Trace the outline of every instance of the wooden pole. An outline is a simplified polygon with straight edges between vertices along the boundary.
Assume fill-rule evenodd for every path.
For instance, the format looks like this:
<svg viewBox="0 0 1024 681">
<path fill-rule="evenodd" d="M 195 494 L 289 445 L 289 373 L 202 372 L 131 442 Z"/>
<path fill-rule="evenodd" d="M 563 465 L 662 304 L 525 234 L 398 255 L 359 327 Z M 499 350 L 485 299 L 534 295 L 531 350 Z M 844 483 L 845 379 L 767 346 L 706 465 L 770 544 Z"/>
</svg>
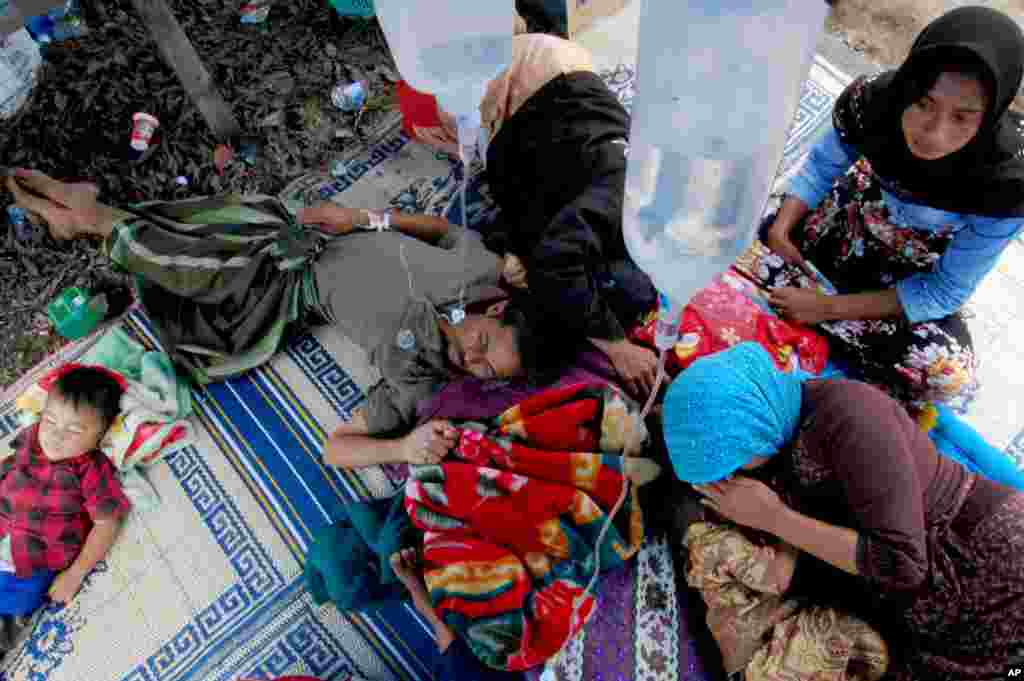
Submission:
<svg viewBox="0 0 1024 681">
<path fill-rule="evenodd" d="M 173 68 L 186 91 L 198 108 L 218 141 L 226 142 L 240 131 L 231 107 L 223 98 L 192 44 L 164 0 L 132 0 L 133 5 L 150 32 L 166 63 Z"/>
</svg>

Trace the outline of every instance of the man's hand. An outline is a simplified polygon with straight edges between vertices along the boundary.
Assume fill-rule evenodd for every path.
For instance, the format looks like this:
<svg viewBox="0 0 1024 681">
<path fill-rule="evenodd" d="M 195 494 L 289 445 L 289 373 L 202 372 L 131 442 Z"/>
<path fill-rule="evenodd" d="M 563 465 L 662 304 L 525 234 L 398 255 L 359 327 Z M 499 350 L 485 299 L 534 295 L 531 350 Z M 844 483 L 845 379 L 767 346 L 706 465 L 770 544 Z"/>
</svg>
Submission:
<svg viewBox="0 0 1024 681">
<path fill-rule="evenodd" d="M 49 226 L 51 236 L 58 241 L 69 240 L 80 236 L 93 235 L 101 238 L 109 234 L 113 221 L 112 209 L 97 202 L 99 188 L 93 183 L 63 183 L 37 171 L 18 169 L 13 176 L 7 177 L 5 187 L 12 194 L 18 206 L 41 217 Z"/>
<path fill-rule="evenodd" d="M 71 602 L 77 594 L 84 580 L 85 575 L 72 567 L 61 572 L 57 575 L 49 589 L 48 594 L 52 601 L 67 604 Z"/>
<path fill-rule="evenodd" d="M 343 235 L 351 232 L 359 226 L 369 224 L 369 219 L 365 210 L 344 207 L 332 202 L 322 202 L 312 207 L 301 209 L 297 215 L 297 219 L 301 224 L 322 226 L 324 230 L 334 234 Z"/>
<path fill-rule="evenodd" d="M 817 291 L 792 287 L 785 287 L 770 292 L 767 297 L 770 304 L 785 318 L 806 325 L 814 325 L 830 319 L 830 306 L 832 298 Z"/>
<path fill-rule="evenodd" d="M 636 344 L 627 339 L 609 342 L 603 347 L 612 364 L 627 390 L 634 398 L 641 399 L 646 398 L 654 387 L 657 376 L 658 356 L 654 351 Z"/>
<path fill-rule="evenodd" d="M 459 438 L 458 430 L 449 422 L 445 420 L 433 420 L 418 427 L 402 439 L 402 459 L 408 463 L 416 465 L 427 464 L 437 464 L 458 444 Z"/>
<path fill-rule="evenodd" d="M 527 289 L 527 271 L 521 260 L 516 256 L 508 252 L 504 258 L 504 262 L 503 277 L 510 286 L 521 289 Z"/>
<path fill-rule="evenodd" d="M 790 238 L 789 233 L 791 229 L 777 219 L 765 235 L 765 245 L 788 263 L 801 269 L 810 276 L 814 276 L 813 272 L 808 266 L 800 251 Z"/>
</svg>

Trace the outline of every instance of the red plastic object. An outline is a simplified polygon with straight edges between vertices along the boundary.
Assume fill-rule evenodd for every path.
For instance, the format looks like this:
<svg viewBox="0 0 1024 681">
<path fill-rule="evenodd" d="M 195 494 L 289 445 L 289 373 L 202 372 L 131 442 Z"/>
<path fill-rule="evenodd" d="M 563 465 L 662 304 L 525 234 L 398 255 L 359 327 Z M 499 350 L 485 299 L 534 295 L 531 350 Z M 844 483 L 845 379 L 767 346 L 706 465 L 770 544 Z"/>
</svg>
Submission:
<svg viewBox="0 0 1024 681">
<path fill-rule="evenodd" d="M 214 164 L 218 175 L 222 174 L 226 165 L 234 158 L 234 152 L 229 146 L 222 144 L 217 146 L 214 152 Z"/>
<path fill-rule="evenodd" d="M 428 128 L 433 128 L 441 126 L 437 101 L 433 95 L 416 90 L 403 81 L 399 81 L 396 86 L 396 96 L 402 117 L 403 130 L 410 138 L 416 138 L 415 127 Z"/>
</svg>

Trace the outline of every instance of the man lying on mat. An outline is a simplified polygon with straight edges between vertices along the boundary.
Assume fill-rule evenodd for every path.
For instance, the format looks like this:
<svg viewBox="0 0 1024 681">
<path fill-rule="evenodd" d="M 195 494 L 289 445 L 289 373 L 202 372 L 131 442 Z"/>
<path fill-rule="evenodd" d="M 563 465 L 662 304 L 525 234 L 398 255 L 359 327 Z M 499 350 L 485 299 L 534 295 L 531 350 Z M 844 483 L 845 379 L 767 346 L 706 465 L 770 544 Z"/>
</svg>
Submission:
<svg viewBox="0 0 1024 681">
<path fill-rule="evenodd" d="M 101 238 L 103 251 L 118 265 L 136 275 L 139 299 L 168 353 L 201 384 L 232 376 L 267 361 L 279 347 L 286 331 L 304 322 L 326 319 L 366 351 L 383 378 L 369 390 L 365 406 L 325 444 L 325 462 L 346 467 L 392 462 L 432 462 L 444 433 L 427 428 L 400 439 L 415 426 L 417 404 L 459 374 L 494 380 L 523 376 L 542 382 L 565 365 L 575 349 L 540 328 L 523 307 L 511 301 L 500 285 L 505 260 L 486 249 L 477 235 L 435 217 L 391 214 L 388 227 L 367 232 L 359 228 L 385 219 L 377 215 L 328 204 L 303 210 L 296 221 L 278 200 L 263 196 L 146 203 L 120 210 L 98 202 L 95 185 L 62 183 L 37 172 L 21 170 L 5 184 L 19 205 L 44 219 L 55 239 Z M 463 299 L 469 313 L 459 324 L 450 323 L 444 313 Z"/>
<path fill-rule="evenodd" d="M 656 291 L 646 274 L 632 261 L 624 243 L 622 219 L 630 115 L 594 69 L 590 53 L 581 45 L 546 34 L 515 35 L 510 66 L 490 82 L 480 108 L 481 120 L 491 137 L 486 150 L 486 181 L 500 212 L 494 223 L 480 227 L 486 246 L 497 253 L 517 255 L 529 270 L 529 288 L 537 305 L 567 333 L 588 340 L 608 356 L 625 388 L 636 398 L 644 398 L 654 385 L 657 361 L 656 353 L 629 340 L 625 331 L 656 306 Z M 455 117 L 439 108 L 435 99 L 403 84 L 396 90 L 407 132 L 419 141 L 443 151 L 458 153 Z"/>
</svg>

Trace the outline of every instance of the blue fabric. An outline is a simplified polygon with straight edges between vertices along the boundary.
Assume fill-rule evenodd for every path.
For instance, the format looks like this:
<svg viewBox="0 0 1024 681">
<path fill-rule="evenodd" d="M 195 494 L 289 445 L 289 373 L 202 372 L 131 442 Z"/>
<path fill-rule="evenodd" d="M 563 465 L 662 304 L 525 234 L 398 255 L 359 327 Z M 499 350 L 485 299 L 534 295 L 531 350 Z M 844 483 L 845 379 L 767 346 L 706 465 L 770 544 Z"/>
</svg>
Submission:
<svg viewBox="0 0 1024 681">
<path fill-rule="evenodd" d="M 316 603 L 321 604 L 331 600 L 342 612 L 351 610 L 374 611 L 387 604 L 407 597 L 407 592 L 395 575 L 390 565 L 390 556 L 403 547 L 403 539 L 412 526 L 403 506 L 404 494 L 400 493 L 390 498 L 350 504 L 345 507 L 347 518 L 325 528 L 317 534 L 309 550 L 304 574 L 306 585 Z"/>
<path fill-rule="evenodd" d="M 938 415 L 936 425 L 927 433 L 940 453 L 958 462 L 970 470 L 1002 484 L 1024 491 L 1024 471 L 1017 468 L 1013 460 L 1007 453 L 996 448 L 987 442 L 980 434 L 946 405 L 933 403 Z M 841 367 L 831 359 L 819 378 L 839 379 L 848 377 Z"/>
<path fill-rule="evenodd" d="M 375 8 L 373 0 L 329 0 L 331 5 L 341 17 L 352 16 L 362 18 L 369 18 L 375 16 Z"/>
<path fill-rule="evenodd" d="M 0 571 L 0 615 L 27 616 L 34 612 L 44 604 L 49 589 L 55 578 L 56 573 L 51 571 L 38 571 L 30 578 L 18 578 L 13 572 Z"/>
<path fill-rule="evenodd" d="M 970 470 L 1002 484 L 1024 491 L 1024 471 L 1019 470 L 1007 453 L 992 446 L 976 431 L 945 405 L 937 404 L 938 417 L 936 425 L 929 431 L 929 435 L 939 451 L 945 455 L 957 461 Z"/>
<path fill-rule="evenodd" d="M 854 148 L 843 143 L 833 126 L 829 125 L 826 131 L 812 146 L 805 161 L 795 175 L 791 177 L 786 186 L 786 193 L 793 195 L 800 199 L 813 210 L 826 198 L 836 180 L 849 169 L 858 160 L 859 155 Z"/>
<path fill-rule="evenodd" d="M 686 482 L 702 484 L 724 479 L 757 456 L 766 457 L 773 456 L 794 437 L 800 418 L 802 399 L 802 382 L 811 376 L 805 373 L 786 373 L 778 369 L 768 353 L 758 344 L 746 341 L 719 353 L 699 359 L 677 377 L 668 389 L 663 406 L 663 429 L 666 446 L 677 477 Z"/>
<path fill-rule="evenodd" d="M 1024 230 L 1024 218 L 994 218 L 954 213 L 904 201 L 883 190 L 883 197 L 891 222 L 902 227 L 931 231 L 951 228 L 957 231 L 952 241 L 931 272 L 913 275 L 896 283 L 896 289 L 905 314 L 910 322 L 917 323 L 947 316 L 959 310 L 968 300 L 984 277 L 995 265 L 1000 255 L 1013 238 Z M 853 148 L 842 143 L 833 126 L 818 140 L 801 168 L 789 181 L 786 192 L 799 198 L 813 209 L 825 198 L 834 182 L 856 162 L 859 156 Z"/>
</svg>

